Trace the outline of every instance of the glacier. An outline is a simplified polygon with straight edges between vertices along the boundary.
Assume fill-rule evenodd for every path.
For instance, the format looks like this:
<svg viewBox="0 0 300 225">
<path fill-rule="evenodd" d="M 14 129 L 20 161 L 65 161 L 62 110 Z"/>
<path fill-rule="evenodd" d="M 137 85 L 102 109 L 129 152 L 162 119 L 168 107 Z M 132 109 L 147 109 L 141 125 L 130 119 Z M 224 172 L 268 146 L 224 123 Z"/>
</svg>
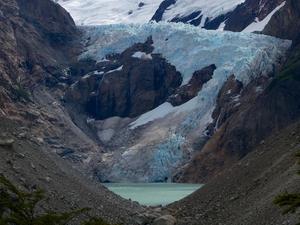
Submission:
<svg viewBox="0 0 300 225">
<path fill-rule="evenodd" d="M 123 140 L 123 146 L 114 150 L 108 160 L 103 160 L 101 166 L 105 179 L 116 182 L 123 181 L 131 181 L 148 182 L 159 181 L 171 178 L 179 167 L 184 165 L 193 153 L 193 149 L 190 145 L 192 139 L 195 138 L 195 134 L 204 136 L 208 125 L 212 122 L 212 113 L 215 107 L 218 94 L 228 77 L 234 74 L 236 79 L 242 82 L 245 86 L 252 80 L 260 76 L 267 76 L 276 71 L 276 69 L 284 59 L 285 54 L 291 45 L 291 41 L 283 40 L 268 36 L 249 33 L 242 33 L 211 31 L 180 23 L 171 23 L 162 22 L 158 23 L 136 24 L 121 24 L 94 26 L 84 26 L 80 28 L 84 34 L 83 43 L 86 47 L 80 58 L 90 58 L 100 61 L 106 60 L 106 54 L 119 53 L 136 43 L 144 43 L 150 35 L 153 41 L 154 53 L 160 54 L 183 75 L 183 84 L 187 84 L 191 78 L 194 72 L 214 63 L 217 68 L 214 72 L 212 79 L 205 83 L 197 96 L 182 105 L 174 107 L 167 102 L 156 108 L 130 121 L 125 132 L 120 132 L 121 136 L 127 132 L 132 136 L 139 136 L 136 140 L 127 143 Z"/>
</svg>

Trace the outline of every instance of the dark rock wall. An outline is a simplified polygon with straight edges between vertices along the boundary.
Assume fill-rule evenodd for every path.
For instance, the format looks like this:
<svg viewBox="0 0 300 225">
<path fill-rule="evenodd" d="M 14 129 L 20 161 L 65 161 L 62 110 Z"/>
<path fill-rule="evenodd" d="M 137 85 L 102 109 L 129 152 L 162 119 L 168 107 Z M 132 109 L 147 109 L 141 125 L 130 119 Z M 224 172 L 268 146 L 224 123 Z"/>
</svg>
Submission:
<svg viewBox="0 0 300 225">
<path fill-rule="evenodd" d="M 277 37 L 284 39 L 288 39 L 293 40 L 294 44 L 294 46 L 300 43 L 300 1 L 296 0 L 287 0 L 286 3 L 285 7 L 282 8 L 279 12 L 275 14 L 265 28 L 263 32 L 265 34 Z"/>
<path fill-rule="evenodd" d="M 78 49 L 74 44 L 78 36 L 78 32 L 72 19 L 68 13 L 56 3 L 46 0 L 33 0 L 29 1 L 21 0 L 8 0 L 0 2 L 0 43 L 1 47 L 0 52 L 0 81 L 2 85 L 9 89 L 17 82 L 22 84 L 26 88 L 30 89 L 39 83 L 44 82 L 47 76 L 51 76 L 62 65 L 67 65 L 75 56 Z"/>
</svg>

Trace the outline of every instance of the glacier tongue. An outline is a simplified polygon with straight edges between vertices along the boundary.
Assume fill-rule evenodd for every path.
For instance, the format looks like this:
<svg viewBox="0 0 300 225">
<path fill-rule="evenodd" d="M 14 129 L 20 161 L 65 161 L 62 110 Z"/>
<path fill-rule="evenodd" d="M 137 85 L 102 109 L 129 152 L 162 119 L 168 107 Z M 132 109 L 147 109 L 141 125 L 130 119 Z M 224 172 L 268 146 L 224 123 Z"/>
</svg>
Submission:
<svg viewBox="0 0 300 225">
<path fill-rule="evenodd" d="M 211 116 L 215 106 L 218 93 L 229 76 L 234 74 L 237 79 L 246 85 L 253 79 L 259 76 L 265 76 L 273 72 L 291 44 L 290 41 L 278 39 L 271 37 L 257 34 L 210 31 L 184 24 L 156 23 L 151 23 L 140 25 L 126 25 L 122 24 L 87 27 L 81 27 L 85 34 L 86 51 L 80 57 L 90 57 L 100 61 L 109 53 L 120 53 L 135 43 L 145 42 L 148 37 L 152 35 L 154 52 L 160 54 L 179 70 L 183 77 L 183 84 L 188 83 L 194 71 L 201 69 L 214 63 L 217 68 L 214 73 L 212 79 L 206 83 L 196 97 L 182 105 L 174 107 L 167 103 L 141 116 L 129 126 L 130 132 L 139 132 L 137 128 L 143 126 L 143 137 L 138 140 L 131 146 L 127 146 L 131 154 L 118 154 L 115 159 L 116 164 L 106 166 L 106 176 L 108 180 L 117 181 L 121 179 L 144 181 L 154 181 L 159 180 L 163 177 L 169 177 L 180 166 L 185 162 L 190 148 L 183 148 L 193 133 L 203 133 L 211 121 Z M 142 154 L 145 162 L 140 160 Z"/>
</svg>

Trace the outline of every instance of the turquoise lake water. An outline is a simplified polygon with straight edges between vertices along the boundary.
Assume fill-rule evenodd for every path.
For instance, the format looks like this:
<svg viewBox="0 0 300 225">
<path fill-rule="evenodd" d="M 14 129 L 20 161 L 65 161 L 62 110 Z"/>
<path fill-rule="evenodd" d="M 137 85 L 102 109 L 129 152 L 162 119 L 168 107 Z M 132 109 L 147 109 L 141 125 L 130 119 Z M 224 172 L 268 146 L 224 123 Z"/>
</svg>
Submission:
<svg viewBox="0 0 300 225">
<path fill-rule="evenodd" d="M 104 184 L 108 189 L 126 199 L 131 199 L 132 201 L 136 201 L 143 205 L 150 206 L 162 205 L 166 205 L 179 200 L 194 192 L 202 186 L 201 184 L 188 184 L 166 183 L 108 183 Z"/>
</svg>

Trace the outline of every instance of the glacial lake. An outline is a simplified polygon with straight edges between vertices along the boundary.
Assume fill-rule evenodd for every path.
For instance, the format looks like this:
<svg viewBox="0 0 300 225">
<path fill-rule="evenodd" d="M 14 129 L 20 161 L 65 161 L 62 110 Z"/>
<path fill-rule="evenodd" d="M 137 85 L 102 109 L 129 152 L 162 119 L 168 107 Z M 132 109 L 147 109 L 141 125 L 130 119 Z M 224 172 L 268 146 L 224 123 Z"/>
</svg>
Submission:
<svg viewBox="0 0 300 225">
<path fill-rule="evenodd" d="M 192 193 L 204 185 L 198 184 L 191 184 L 169 183 L 105 183 L 104 185 L 110 190 L 115 193 L 126 199 L 131 199 L 132 201 L 136 201 L 143 205 L 149 206 L 166 205 L 179 200 L 183 198 Z"/>
</svg>

